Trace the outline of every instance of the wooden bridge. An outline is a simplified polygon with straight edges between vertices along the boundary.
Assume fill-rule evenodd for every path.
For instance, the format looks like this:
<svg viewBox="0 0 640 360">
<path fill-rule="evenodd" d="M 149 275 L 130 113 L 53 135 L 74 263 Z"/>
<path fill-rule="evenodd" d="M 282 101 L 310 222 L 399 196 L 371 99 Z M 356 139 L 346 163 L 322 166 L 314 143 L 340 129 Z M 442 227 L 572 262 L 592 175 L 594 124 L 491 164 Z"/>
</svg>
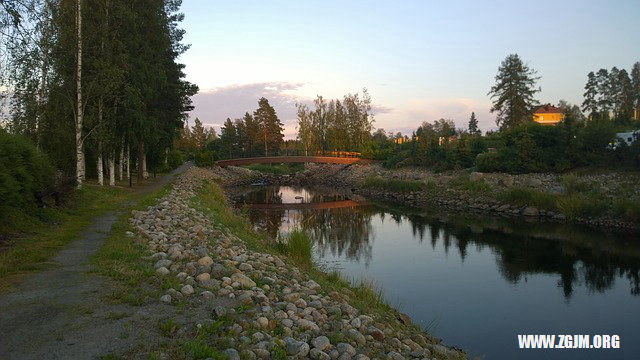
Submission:
<svg viewBox="0 0 640 360">
<path fill-rule="evenodd" d="M 344 157 L 334 156 L 267 156 L 265 157 L 261 157 L 241 158 L 222 160 L 217 161 L 217 164 L 222 167 L 243 165 L 258 164 L 283 163 L 318 163 L 341 164 L 352 164 L 360 160 L 359 156 Z"/>
</svg>

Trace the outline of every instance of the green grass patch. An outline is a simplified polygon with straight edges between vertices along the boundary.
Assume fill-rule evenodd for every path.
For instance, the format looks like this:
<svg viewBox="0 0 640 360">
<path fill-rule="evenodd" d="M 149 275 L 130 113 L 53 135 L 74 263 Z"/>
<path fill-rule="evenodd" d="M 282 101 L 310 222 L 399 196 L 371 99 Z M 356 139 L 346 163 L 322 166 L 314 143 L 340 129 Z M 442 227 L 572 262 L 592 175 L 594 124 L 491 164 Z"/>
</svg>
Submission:
<svg viewBox="0 0 640 360">
<path fill-rule="evenodd" d="M 614 201 L 613 208 L 615 213 L 619 216 L 629 221 L 633 221 L 640 222 L 640 200 L 631 200 L 627 198 L 621 198 Z"/>
<path fill-rule="evenodd" d="M 499 195 L 500 200 L 514 205 L 523 206 L 534 206 L 540 209 L 550 210 L 553 211 L 557 210 L 556 202 L 556 198 L 553 194 L 533 189 L 521 187 L 514 187 L 506 191 Z"/>
<path fill-rule="evenodd" d="M 600 216 L 607 208 L 607 204 L 602 200 L 596 197 L 579 194 L 574 193 L 557 199 L 557 208 L 565 214 L 570 219 L 575 219 L 578 217 Z"/>
<path fill-rule="evenodd" d="M 278 240 L 275 246 L 280 252 L 289 256 L 297 264 L 306 267 L 310 267 L 312 264 L 312 242 L 306 234 L 301 230 L 297 229 Z"/>
<path fill-rule="evenodd" d="M 569 173 L 561 176 L 561 182 L 563 185 L 567 194 L 581 193 L 585 193 L 591 191 L 595 189 L 595 186 L 586 182 L 579 180 L 577 175 L 574 173 Z"/>
<path fill-rule="evenodd" d="M 83 189 L 74 191 L 64 206 L 38 209 L 31 213 L 15 211 L 2 220 L 0 228 L 0 291 L 8 288 L 23 274 L 44 270 L 55 264 L 50 260 L 56 253 L 72 241 L 78 238 L 79 233 L 92 223 L 95 217 L 120 207 L 125 201 L 133 198 L 135 193 L 132 189 L 85 184 Z"/>
<path fill-rule="evenodd" d="M 361 186 L 365 188 L 374 188 L 388 190 L 393 192 L 404 193 L 415 192 L 425 190 L 431 190 L 435 189 L 436 185 L 433 181 L 426 183 L 421 181 L 413 180 L 387 179 L 380 177 L 374 177 L 367 177 L 362 183 Z"/>
<path fill-rule="evenodd" d="M 451 185 L 460 189 L 466 191 L 474 193 L 486 193 L 491 192 L 491 186 L 484 181 L 484 179 L 480 179 L 475 181 L 471 181 L 468 176 L 458 176 L 451 181 Z"/>
</svg>

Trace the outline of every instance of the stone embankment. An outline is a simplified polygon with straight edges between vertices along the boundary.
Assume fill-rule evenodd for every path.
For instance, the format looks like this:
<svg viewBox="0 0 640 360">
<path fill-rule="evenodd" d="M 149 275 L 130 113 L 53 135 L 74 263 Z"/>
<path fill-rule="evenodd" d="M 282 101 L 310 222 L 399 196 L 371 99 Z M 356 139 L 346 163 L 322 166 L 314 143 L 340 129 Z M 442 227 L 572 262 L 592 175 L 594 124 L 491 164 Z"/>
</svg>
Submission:
<svg viewBox="0 0 640 360">
<path fill-rule="evenodd" d="M 325 185 L 335 187 L 351 188 L 357 193 L 373 199 L 395 202 L 415 207 L 431 207 L 456 212 L 460 211 L 505 217 L 518 217 L 533 220 L 561 222 L 572 221 L 596 227 L 610 228 L 627 231 L 640 231 L 640 224 L 620 216 L 613 211 L 613 204 L 622 199 L 640 202 L 640 174 L 604 173 L 578 176 L 576 181 L 591 188 L 590 192 L 584 196 L 589 201 L 604 203 L 607 208 L 595 216 L 582 216 L 568 213 L 558 208 L 544 209 L 534 204 L 513 204 L 502 199 L 501 195 L 513 189 L 527 189 L 538 193 L 556 196 L 566 195 L 568 191 L 562 175 L 540 173 L 513 175 L 507 174 L 469 173 L 464 171 L 437 173 L 417 168 L 385 169 L 378 164 L 356 165 L 349 166 L 329 165 L 308 165 L 306 170 L 289 177 L 278 177 L 266 174 L 261 176 L 265 182 L 294 185 Z M 402 193 L 382 188 L 366 188 L 361 185 L 370 177 L 402 180 L 419 181 L 433 186 L 424 190 Z"/>
<path fill-rule="evenodd" d="M 436 339 L 410 325 L 410 320 L 406 315 L 393 311 L 394 317 L 360 311 L 349 303 L 354 294 L 349 288 L 325 288 L 319 284 L 320 280 L 311 278 L 308 271 L 297 268 L 287 257 L 249 248 L 246 243 L 207 214 L 195 209 L 191 202 L 204 181 L 222 181 L 221 177 L 249 182 L 254 178 L 252 174 L 240 169 L 216 169 L 217 175 L 207 170 L 193 168 L 176 180 L 172 191 L 146 210 L 133 212 L 130 221 L 138 234 L 131 234 L 147 247 L 158 277 L 171 286 L 157 300 L 169 306 L 182 306 L 201 309 L 194 313 L 210 315 L 191 319 L 193 324 L 185 324 L 192 334 L 200 334 L 199 341 L 206 341 L 200 345 L 219 349 L 229 359 L 311 358 L 316 359 L 452 359 L 465 358 L 464 352 L 443 346 Z"/>
</svg>

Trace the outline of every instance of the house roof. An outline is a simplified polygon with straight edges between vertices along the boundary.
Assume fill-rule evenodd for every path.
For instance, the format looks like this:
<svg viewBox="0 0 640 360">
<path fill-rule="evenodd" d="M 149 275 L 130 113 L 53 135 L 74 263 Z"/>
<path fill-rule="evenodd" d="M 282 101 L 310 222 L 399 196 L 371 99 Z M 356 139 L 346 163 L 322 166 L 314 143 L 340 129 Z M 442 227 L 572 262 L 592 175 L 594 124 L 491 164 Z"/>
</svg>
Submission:
<svg viewBox="0 0 640 360">
<path fill-rule="evenodd" d="M 549 104 L 548 104 L 538 107 L 534 112 L 534 114 L 555 113 L 562 113 L 564 112 L 560 109 L 556 107 Z"/>
</svg>

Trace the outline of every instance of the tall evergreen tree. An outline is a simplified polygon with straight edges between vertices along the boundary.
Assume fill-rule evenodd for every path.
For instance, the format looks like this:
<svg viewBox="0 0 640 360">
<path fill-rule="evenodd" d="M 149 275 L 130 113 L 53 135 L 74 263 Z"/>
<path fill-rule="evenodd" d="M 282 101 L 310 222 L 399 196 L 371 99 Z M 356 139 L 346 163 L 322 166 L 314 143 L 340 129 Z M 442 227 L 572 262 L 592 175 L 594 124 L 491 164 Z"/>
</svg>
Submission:
<svg viewBox="0 0 640 360">
<path fill-rule="evenodd" d="M 479 135 L 482 133 L 481 132 L 478 127 L 478 122 L 474 111 L 473 113 L 472 111 L 471 116 L 468 124 L 468 128 L 469 134 L 474 135 Z"/>
<path fill-rule="evenodd" d="M 598 106 L 597 97 L 598 93 L 597 84 L 597 80 L 594 72 L 589 72 L 587 82 L 585 86 L 585 93 L 583 94 L 584 100 L 582 106 L 582 110 L 592 117 L 596 115 L 598 111 Z"/>
<path fill-rule="evenodd" d="M 488 93 L 493 101 L 491 112 L 497 112 L 496 124 L 502 128 L 509 128 L 531 120 L 532 111 L 534 106 L 538 104 L 534 97 L 534 95 L 541 90 L 536 88 L 536 82 L 540 78 L 536 76 L 536 71 L 526 66 L 517 54 L 510 54 L 502 63 L 495 78 L 496 83 Z"/>
<path fill-rule="evenodd" d="M 254 115 L 254 120 L 259 124 L 264 147 L 264 156 L 268 156 L 270 150 L 272 154 L 276 154 L 283 143 L 284 134 L 283 136 L 283 125 L 278 118 L 274 108 L 271 106 L 266 98 L 262 97 L 258 102 L 258 109 L 255 110 Z"/>
<path fill-rule="evenodd" d="M 260 148 L 261 141 L 260 130 L 260 126 L 254 118 L 250 113 L 246 112 L 243 118 L 245 129 L 245 137 L 244 148 L 247 155 L 251 156 L 256 155 Z"/>
<path fill-rule="evenodd" d="M 611 83 L 609 73 L 607 69 L 600 69 L 596 74 L 597 87 L 596 85 L 597 92 L 597 100 L 599 117 L 602 119 L 609 119 L 609 113 L 611 109 L 612 104 L 611 91 Z"/>
<path fill-rule="evenodd" d="M 616 101 L 618 105 L 616 112 L 616 119 L 622 121 L 626 121 L 632 118 L 633 114 L 634 103 L 633 94 L 632 83 L 630 78 L 626 70 L 623 69 L 618 72 L 617 80 L 617 84 L 619 88 Z"/>
<path fill-rule="evenodd" d="M 633 66 L 631 72 L 631 78 L 632 96 L 635 108 L 640 112 L 640 62 L 636 62 Z"/>
<path fill-rule="evenodd" d="M 221 142 L 221 150 L 224 154 L 230 158 L 234 156 L 235 151 L 235 147 L 237 143 L 237 133 L 234 125 L 230 118 L 227 118 L 221 130 L 220 140 Z"/>
</svg>

